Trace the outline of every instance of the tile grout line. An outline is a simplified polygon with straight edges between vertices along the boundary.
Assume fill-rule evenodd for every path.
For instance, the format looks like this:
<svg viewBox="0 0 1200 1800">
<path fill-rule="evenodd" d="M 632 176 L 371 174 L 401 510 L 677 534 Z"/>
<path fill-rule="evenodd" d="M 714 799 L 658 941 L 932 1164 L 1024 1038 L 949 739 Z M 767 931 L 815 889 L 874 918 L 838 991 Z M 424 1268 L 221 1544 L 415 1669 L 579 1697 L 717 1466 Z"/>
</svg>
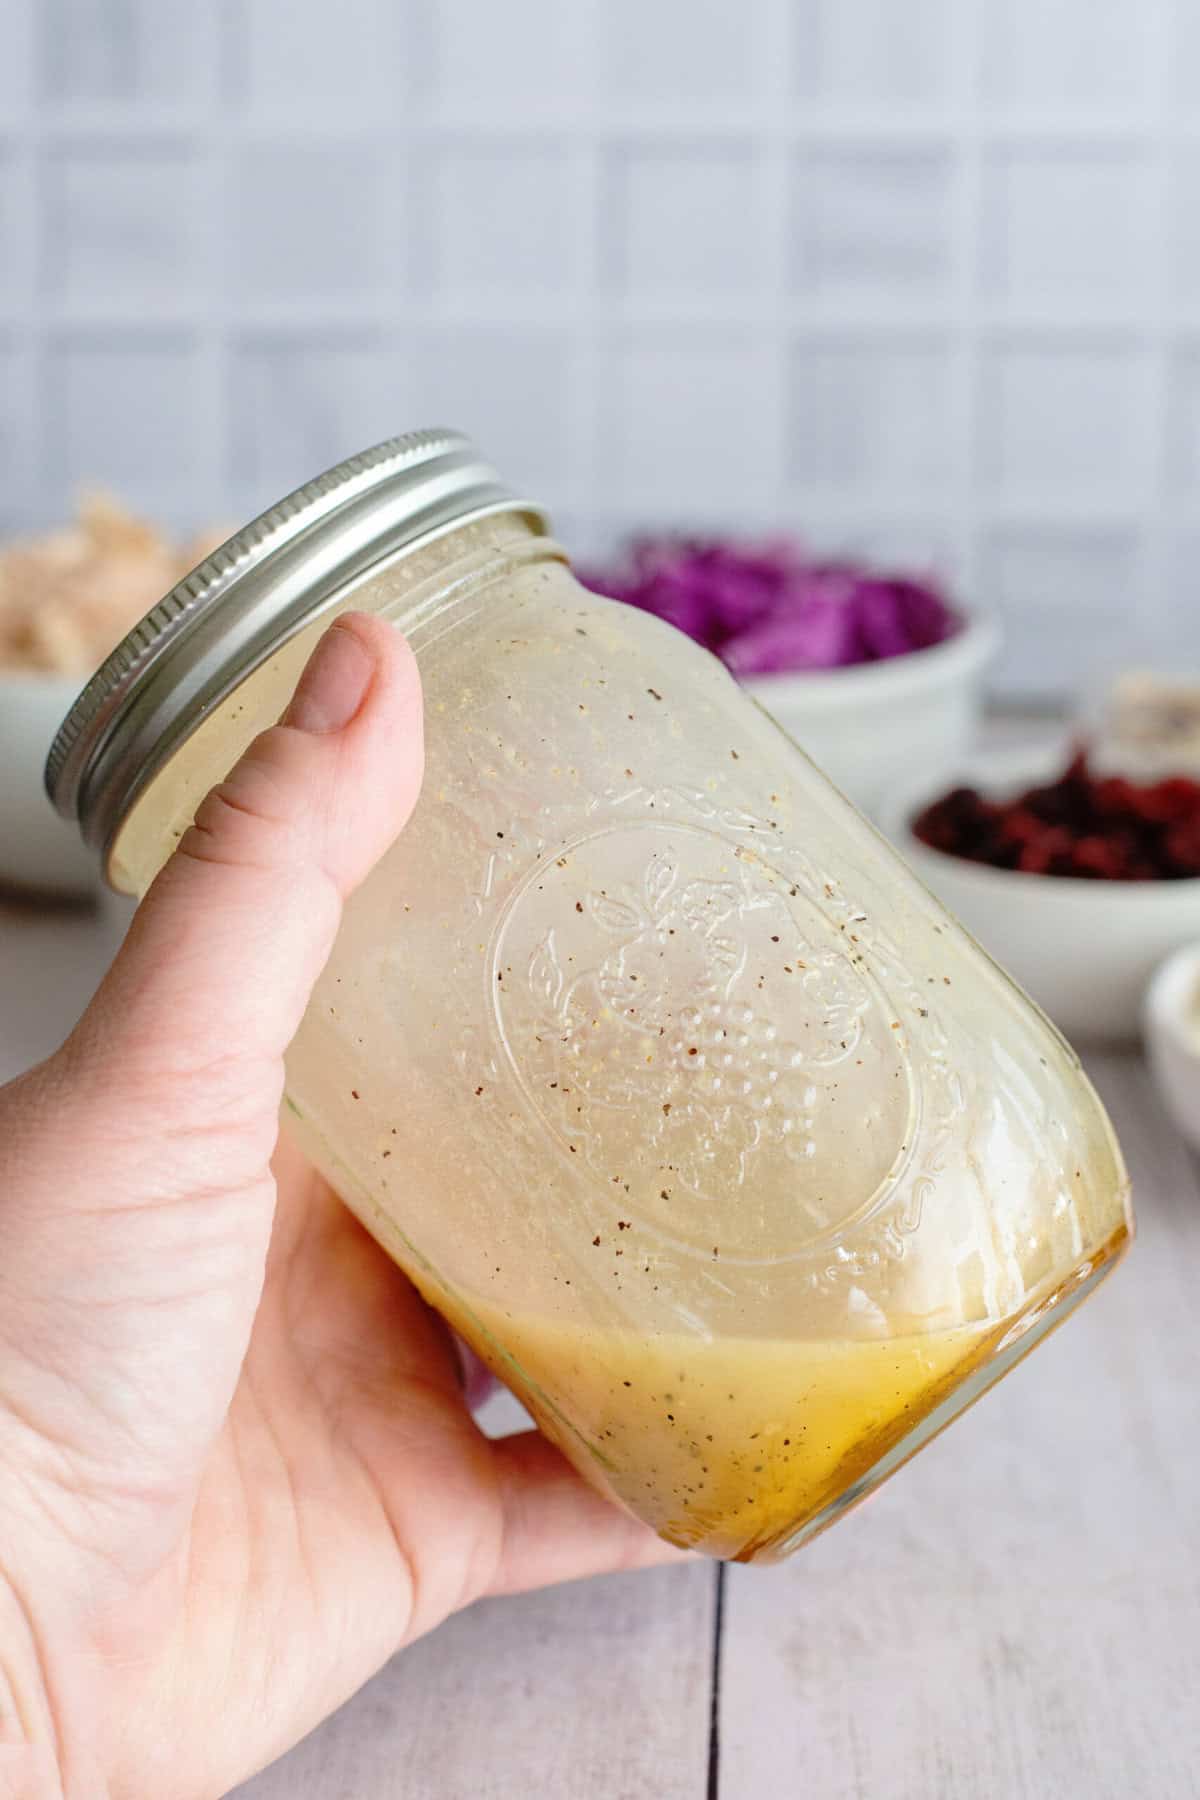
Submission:
<svg viewBox="0 0 1200 1800">
<path fill-rule="evenodd" d="M 551 110 L 532 117 L 527 113 L 431 110 L 426 117 L 403 120 L 394 128 L 397 139 L 406 142 L 500 138 L 522 144 L 546 134 L 568 135 L 576 126 L 605 142 L 690 143 L 753 138 L 789 146 L 883 149 L 907 146 L 950 151 L 960 137 L 964 115 L 950 109 L 933 117 L 863 109 L 841 113 L 810 106 L 804 119 L 765 120 L 757 113 L 695 115 L 658 108 L 622 112 L 616 107 L 580 115 Z M 81 106 L 27 117 L 13 107 L 0 114 L 0 140 L 33 132 L 53 143 L 73 147 L 140 145 L 148 138 L 181 146 L 206 135 L 210 122 L 208 113 L 144 105 L 132 119 L 105 105 Z M 1133 113 L 1089 112 L 1072 121 L 1015 111 L 971 110 L 972 126 L 986 149 L 1029 149 L 1051 153 L 1149 148 L 1159 132 Z M 235 146 L 282 142 L 289 144 L 377 143 L 383 130 L 378 122 L 322 115 L 319 124 L 297 123 L 290 117 L 262 109 L 252 114 L 232 116 L 225 127 Z M 1200 143 L 1200 124 L 1185 118 L 1175 122 L 1172 135 L 1187 146 Z"/>
<path fill-rule="evenodd" d="M 231 66 L 235 24 L 230 0 L 220 0 L 209 15 L 207 48 L 217 130 L 205 133 L 193 176 L 197 189 L 197 227 L 192 249 L 199 262 L 192 275 L 204 297 L 197 320 L 198 404 L 202 427 L 199 435 L 204 466 L 214 507 L 223 517 L 234 515 L 230 426 L 231 395 L 230 314 L 226 290 L 226 205 L 231 192 L 223 136 L 233 84 Z"/>
<path fill-rule="evenodd" d="M 800 110 L 796 93 L 799 56 L 791 0 L 769 0 L 764 16 L 761 78 L 763 85 L 765 115 L 776 126 L 756 148 L 759 245 L 768 310 L 764 354 L 769 360 L 772 390 L 768 415 L 764 423 L 772 438 L 773 496 L 781 521 L 788 521 L 795 452 L 794 435 L 796 427 L 794 385 L 797 339 L 793 317 L 792 202 L 796 160 L 786 132 Z"/>
<path fill-rule="evenodd" d="M 1180 175 L 1176 137 L 1178 122 L 1173 90 L 1173 73 L 1180 32 L 1180 9 L 1175 0 L 1161 0 L 1148 14 L 1153 37 L 1154 71 L 1147 90 L 1147 130 L 1153 132 L 1149 154 L 1157 240 L 1147 318 L 1146 347 L 1141 379 L 1143 484 L 1139 518 L 1142 631 L 1149 634 L 1156 650 L 1167 651 L 1172 620 L 1171 585 L 1180 520 L 1174 377 L 1179 364 L 1179 333 L 1172 329 L 1174 271 L 1171 222 Z"/>
<path fill-rule="evenodd" d="M 957 518 L 952 539 L 959 562 L 957 579 L 972 604 L 982 604 L 986 504 L 980 481 L 981 425 L 984 414 L 981 388 L 984 360 L 979 304 L 986 237 L 984 214 L 986 154 L 978 122 L 982 54 L 981 17 L 975 0 L 970 0 L 956 12 L 952 49 L 951 84 L 961 119 L 956 135 L 956 165 L 953 172 L 952 210 L 955 263 L 953 281 L 956 325 L 950 336 L 952 428 L 951 438 L 958 467 L 951 474 L 956 486 Z"/>
<path fill-rule="evenodd" d="M 721 1679 L 726 1582 L 728 1569 L 726 1562 L 718 1562 L 716 1568 L 709 1734 L 706 1800 L 719 1800 L 720 1782 L 720 1735 Z"/>
<path fill-rule="evenodd" d="M 569 347 L 566 366 L 567 398 L 566 426 L 568 482 L 576 494 L 587 495 L 597 490 L 603 457 L 604 412 L 601 343 L 592 321 L 601 309 L 601 284 L 606 273 L 605 256 L 613 223 L 609 214 L 614 162 L 587 118 L 564 137 L 575 214 L 570 250 L 574 265 L 571 274 L 571 302 L 566 323 Z M 600 0 L 590 0 L 574 14 L 574 50 L 581 69 L 597 56 Z M 560 320 L 567 309 L 559 307 Z"/>
</svg>

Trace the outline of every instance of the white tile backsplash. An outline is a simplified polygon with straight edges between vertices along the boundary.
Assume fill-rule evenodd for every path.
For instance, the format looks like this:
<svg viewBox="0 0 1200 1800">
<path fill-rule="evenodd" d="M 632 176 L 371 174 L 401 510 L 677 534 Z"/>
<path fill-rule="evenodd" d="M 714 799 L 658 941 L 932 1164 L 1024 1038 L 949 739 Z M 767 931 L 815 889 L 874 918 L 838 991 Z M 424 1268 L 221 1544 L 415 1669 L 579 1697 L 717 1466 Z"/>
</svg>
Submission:
<svg viewBox="0 0 1200 1800">
<path fill-rule="evenodd" d="M 610 267 L 612 281 L 619 290 L 635 298 L 673 304 L 682 311 L 720 298 L 750 300 L 763 289 L 766 236 L 760 202 L 760 180 L 753 143 L 699 143 L 647 144 L 616 147 L 609 166 L 605 210 L 612 236 Z"/>
<path fill-rule="evenodd" d="M 951 448 L 953 437 L 950 354 L 939 342 L 861 344 L 851 340 L 821 345 L 806 342 L 794 351 L 787 438 L 791 477 L 803 491 L 833 489 L 842 496 L 859 495 L 869 510 L 872 497 L 936 493 L 952 473 Z"/>
<path fill-rule="evenodd" d="M 946 102 L 951 90 L 955 0 L 908 0 L 901 6 L 894 0 L 794 0 L 794 27 L 796 40 L 795 91 L 807 100 L 901 111 Z"/>
<path fill-rule="evenodd" d="M 568 478 L 569 345 L 562 330 L 477 326 L 432 328 L 406 334 L 399 356 L 398 392 L 409 418 L 431 424 L 456 424 L 476 438 L 513 483 L 552 503 L 562 499 Z"/>
<path fill-rule="evenodd" d="M 1179 147 L 1171 172 L 1167 236 L 1169 247 L 1169 287 L 1174 298 L 1185 307 L 1200 314 L 1200 143 L 1188 142 Z"/>
<path fill-rule="evenodd" d="M 37 35 L 37 58 L 40 93 L 51 106 L 63 107 L 78 103 L 112 106 L 132 102 L 167 109 L 181 102 L 208 96 L 214 89 L 217 8 L 185 0 L 34 0 Z"/>
<path fill-rule="evenodd" d="M 414 280 L 454 305 L 478 314 L 485 306 L 563 296 L 574 286 L 578 273 L 570 140 L 513 142 L 492 138 L 442 142 L 431 148 L 420 173 L 428 200 L 427 242 L 414 260 Z"/>
<path fill-rule="evenodd" d="M 467 122 L 473 114 L 508 116 L 517 119 L 565 110 L 579 91 L 581 71 L 574 55 L 573 5 L 561 0 L 485 0 L 410 0 L 410 6 L 422 8 L 422 29 L 413 42 L 426 53 L 417 80 L 437 107 Z"/>
<path fill-rule="evenodd" d="M 1171 537 L 1166 562 L 1166 575 L 1158 614 L 1155 647 L 1159 656 L 1170 660 L 1172 666 L 1200 675 L 1200 523 L 1179 528 Z"/>
<path fill-rule="evenodd" d="M 376 310 L 395 277 L 403 278 L 404 188 L 387 158 L 373 144 L 332 138 L 320 143 L 295 139 L 245 144 L 230 163 L 228 277 L 234 293 L 247 304 L 276 306 L 287 313 L 328 306 L 343 306 L 351 316 Z"/>
<path fill-rule="evenodd" d="M 684 328 L 621 338 L 600 350 L 598 472 L 601 486 L 627 508 L 642 508 L 648 517 L 667 515 L 695 521 L 711 506 L 723 517 L 736 516 L 740 507 L 752 518 L 761 515 L 763 494 L 773 489 L 779 465 L 774 429 L 775 371 L 769 354 L 755 333 L 714 334 Z"/>
<path fill-rule="evenodd" d="M 1111 674 L 1130 647 L 1129 622 L 1131 599 L 1140 589 L 1143 548 L 1138 532 L 1129 528 L 1010 527 L 988 533 L 982 546 L 980 594 L 998 613 L 1007 633 L 1000 677 L 1006 685 L 1034 695 L 1075 690 L 1092 676 Z"/>
<path fill-rule="evenodd" d="M 20 414 L 18 385 L 21 373 L 18 346 L 0 334 L 0 495 L 10 495 L 19 486 L 23 492 L 24 484 L 21 475 L 24 454 L 21 438 L 24 421 Z M 6 510 L 4 500 L 0 498 L 0 518 L 4 517 Z"/>
<path fill-rule="evenodd" d="M 195 495 L 204 471 L 204 453 L 199 427 L 202 405 L 203 364 L 197 343 L 187 334 L 140 332 L 123 339 L 85 334 L 65 336 L 56 342 L 49 363 L 46 474 L 55 502 L 65 510 L 76 493 L 99 482 L 117 492 L 137 495 L 141 503 L 177 523 L 194 517 Z"/>
<path fill-rule="evenodd" d="M 650 0 L 598 0 L 595 13 L 600 44 L 600 70 L 603 87 L 619 99 L 646 102 L 753 102 L 760 89 L 764 20 L 769 0 Z"/>
<path fill-rule="evenodd" d="M 0 525 L 54 516 L 83 481 L 102 481 L 181 524 L 246 514 L 342 455 L 412 424 L 456 421 L 477 434 L 496 463 L 564 518 L 570 540 L 596 550 L 633 525 L 791 526 L 818 543 L 940 568 L 1014 624 L 1002 684 L 1051 690 L 1072 680 L 1077 658 L 1160 643 L 1166 622 L 1200 637 L 1200 166 L 1200 8 L 1190 0 L 560 0 L 222 0 L 0 0 Z"/>
<path fill-rule="evenodd" d="M 91 145 L 61 150 L 44 161 L 41 215 L 43 290 L 52 307 L 86 311 L 97 307 L 124 315 L 144 310 L 158 314 L 195 308 L 203 216 L 195 155 L 186 147 L 160 143 L 149 156 L 144 146 L 128 148 Z"/>
<path fill-rule="evenodd" d="M 899 144 L 868 150 L 800 150 L 791 170 L 793 202 L 792 269 L 795 286 L 830 299 L 866 299 L 885 307 L 889 303 L 937 302 L 946 298 L 952 271 L 951 163 L 948 150 L 911 148 Z"/>
<path fill-rule="evenodd" d="M 1008 107 L 1036 109 L 1065 106 L 1102 113 L 1113 106 L 1134 105 L 1150 94 L 1154 71 L 1154 33 L 1148 27 L 1162 0 L 982 0 L 982 87 L 987 99 Z"/>
<path fill-rule="evenodd" d="M 35 0 L 0 0 L 0 42 L 4 47 L 4 54 L 0 58 L 0 124 L 7 117 L 18 113 L 27 101 L 32 91 L 32 8 Z"/>
<path fill-rule="evenodd" d="M 29 259 L 22 254 L 21 225 L 19 210 L 17 160 L 0 137 L 0 321 L 17 302 L 19 290 L 30 274 Z"/>
<path fill-rule="evenodd" d="M 961 544 L 945 518 L 922 516 L 918 510 L 902 520 L 874 518 L 867 505 L 856 509 L 854 518 L 848 521 L 844 511 L 835 518 L 823 522 L 818 504 L 809 503 L 812 523 L 803 533 L 806 540 L 837 555 L 845 553 L 860 555 L 883 566 L 923 574 L 946 584 L 950 591 L 958 590 L 963 574 Z"/>
<path fill-rule="evenodd" d="M 1057 310 L 1086 319 L 1120 314 L 1134 317 L 1152 303 L 1160 251 L 1156 234 L 1152 160 L 1138 149 L 1116 150 L 1105 147 L 1095 150 L 1023 148 L 996 152 L 986 162 L 983 183 L 980 292 L 1018 310 Z"/>
<path fill-rule="evenodd" d="M 407 403 L 387 344 L 379 335 L 298 335 L 275 332 L 263 337 L 248 337 L 235 343 L 230 357 L 229 410 L 235 485 L 247 498 L 243 510 L 262 509 L 310 478 L 315 467 L 308 447 L 321 445 L 320 461 L 327 465 L 389 435 Z"/>
<path fill-rule="evenodd" d="M 1096 348 L 1052 342 L 1037 346 L 1007 346 L 986 351 L 981 364 L 980 449 L 982 478 L 990 495 L 1027 504 L 1096 502 L 1135 503 L 1148 494 L 1150 441 L 1145 418 L 1145 352 L 1129 347 Z"/>
<path fill-rule="evenodd" d="M 1200 110 L 1200 10 L 1194 4 L 1194 0 L 1175 0 L 1171 49 L 1171 90 L 1173 99 L 1183 115 L 1194 117 Z"/>
<path fill-rule="evenodd" d="M 337 0 L 336 5 L 298 5 L 295 0 L 241 0 L 239 11 L 241 30 L 229 67 L 234 94 L 251 115 L 295 123 L 299 108 L 331 111 L 339 118 L 351 113 L 361 120 L 383 124 L 406 99 L 410 72 L 405 53 L 407 47 L 396 25 L 400 14 L 393 0 Z"/>
<path fill-rule="evenodd" d="M 1193 343 L 1177 351 L 1169 366 L 1167 469 L 1168 480 L 1173 494 L 1200 502 L 1200 344 Z M 1196 573 L 1200 580 L 1200 563 Z"/>
</svg>

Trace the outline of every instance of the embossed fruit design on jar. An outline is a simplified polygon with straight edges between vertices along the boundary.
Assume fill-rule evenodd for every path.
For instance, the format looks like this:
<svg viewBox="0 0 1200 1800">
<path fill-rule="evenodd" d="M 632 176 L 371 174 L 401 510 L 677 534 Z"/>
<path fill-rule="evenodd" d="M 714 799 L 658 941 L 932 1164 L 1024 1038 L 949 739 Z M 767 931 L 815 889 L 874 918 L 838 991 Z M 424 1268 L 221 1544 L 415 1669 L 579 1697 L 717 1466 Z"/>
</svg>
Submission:
<svg viewBox="0 0 1200 1800">
<path fill-rule="evenodd" d="M 780 1557 L 842 1514 L 1004 1373 L 1104 1275 L 1130 1238 L 1128 1182 L 1108 1120 L 1067 1044 L 713 658 L 662 622 L 579 587 L 537 508 L 516 500 L 460 437 L 424 432 L 358 457 L 280 505 L 188 579 L 90 685 L 55 748 L 50 781 L 125 891 L 144 891 L 203 794 L 283 705 L 313 641 L 339 607 L 374 607 L 407 632 L 421 663 L 428 719 L 426 784 L 413 823 L 356 896 L 288 1059 L 288 1124 L 348 1203 L 589 1480 L 675 1542 L 742 1560 Z"/>
</svg>

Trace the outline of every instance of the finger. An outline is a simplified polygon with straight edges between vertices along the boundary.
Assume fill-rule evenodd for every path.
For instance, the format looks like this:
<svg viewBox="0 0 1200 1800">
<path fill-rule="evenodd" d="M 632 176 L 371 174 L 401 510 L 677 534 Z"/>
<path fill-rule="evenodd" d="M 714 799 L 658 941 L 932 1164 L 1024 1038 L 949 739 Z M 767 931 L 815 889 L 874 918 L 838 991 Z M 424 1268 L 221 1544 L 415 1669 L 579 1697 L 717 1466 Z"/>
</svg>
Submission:
<svg viewBox="0 0 1200 1800">
<path fill-rule="evenodd" d="M 598 1574 L 690 1560 L 691 1554 L 668 1544 L 647 1527 L 592 1490 L 561 1453 L 538 1432 L 530 1431 L 493 1442 L 492 1449 L 501 1489 L 504 1516 L 501 1547 L 489 1594 L 513 1593 Z"/>
<path fill-rule="evenodd" d="M 282 722 L 256 739 L 227 778 L 201 803 L 193 824 L 149 891 L 82 1030 L 85 1038 L 101 1025 L 109 1045 L 115 1035 L 135 1063 L 149 1046 L 155 1070 L 166 1077 L 193 1075 L 209 1067 L 276 1065 L 297 1027 L 314 982 L 330 952 L 345 899 L 400 831 L 416 801 L 424 765 L 419 680 L 413 655 L 394 628 L 378 619 L 348 613 L 320 640 Z"/>
<path fill-rule="evenodd" d="M 114 1458 L 128 1442 L 184 1445 L 188 1456 L 201 1455 L 229 1405 L 259 1299 L 275 1204 L 270 1158 L 276 1140 L 283 1056 L 332 943 L 344 899 L 398 833 L 416 799 L 422 768 L 420 694 L 414 658 L 393 627 L 373 619 L 348 615 L 324 635 L 282 723 L 263 734 L 199 810 L 195 824 L 148 893 L 119 958 L 64 1051 L 0 1097 L 0 1188 L 5 1194 L 5 1254 L 0 1276 L 0 1335 L 36 1347 L 41 1363 L 62 1372 L 59 1409 L 86 1424 L 99 1410 L 123 1427 L 110 1433 Z"/>
</svg>

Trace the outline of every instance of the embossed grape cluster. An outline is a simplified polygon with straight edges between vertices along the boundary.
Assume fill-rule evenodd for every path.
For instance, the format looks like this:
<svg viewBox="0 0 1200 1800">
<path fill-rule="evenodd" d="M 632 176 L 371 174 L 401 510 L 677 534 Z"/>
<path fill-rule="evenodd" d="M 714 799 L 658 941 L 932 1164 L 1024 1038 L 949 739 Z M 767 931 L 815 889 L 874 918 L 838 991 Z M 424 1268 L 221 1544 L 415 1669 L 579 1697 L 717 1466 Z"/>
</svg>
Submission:
<svg viewBox="0 0 1200 1800">
<path fill-rule="evenodd" d="M 676 1029 L 666 1039 L 665 1046 L 670 1064 L 709 1104 L 727 1102 L 748 1108 L 759 1120 L 759 1136 L 769 1127 L 771 1135 L 785 1138 L 799 1132 L 805 1141 L 804 1155 L 816 1153 L 811 1138 L 819 1090 L 809 1080 L 799 1092 L 787 1078 L 803 1070 L 805 1057 L 799 1047 L 781 1039 L 777 1025 L 737 998 L 730 1000 L 713 999 L 681 1011 Z"/>
</svg>

